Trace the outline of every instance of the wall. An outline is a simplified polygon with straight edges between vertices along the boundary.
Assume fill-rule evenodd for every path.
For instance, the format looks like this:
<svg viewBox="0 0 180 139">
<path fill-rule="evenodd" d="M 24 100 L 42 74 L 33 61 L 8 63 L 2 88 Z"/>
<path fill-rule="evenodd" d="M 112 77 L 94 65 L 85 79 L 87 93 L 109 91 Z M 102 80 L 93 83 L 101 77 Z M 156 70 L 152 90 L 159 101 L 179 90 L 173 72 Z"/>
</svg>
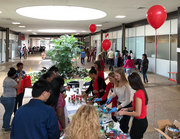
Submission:
<svg viewBox="0 0 180 139">
<path fill-rule="evenodd" d="M 129 50 L 135 50 L 135 52 L 134 54 L 136 58 L 141 58 L 141 54 L 146 53 L 150 50 L 145 47 L 147 47 L 146 40 L 145 38 L 149 36 L 155 36 L 155 30 L 149 25 L 144 25 L 146 26 L 142 26 L 126 29 L 126 46 L 128 49 Z M 158 45 L 158 50 L 163 51 L 162 50 L 163 45 L 167 46 L 169 52 L 170 54 L 171 47 L 171 38 L 170 40 L 171 34 L 177 34 L 177 19 L 172 19 L 174 20 L 167 20 L 157 31 L 157 36 L 158 34 L 160 38 L 162 35 L 169 36 L 167 41 L 164 45 L 163 42 L 159 42 Z M 172 61 L 170 55 L 169 56 L 168 60 L 164 59 L 157 58 L 157 70 L 156 68 L 157 74 L 167 77 L 169 77 L 168 72 L 176 72 L 177 70 L 177 61 Z M 150 72 L 154 72 L 155 70 L 155 55 L 150 56 L 152 57 L 148 57 L 149 61 L 149 67 L 148 71 Z M 152 48 L 150 49 L 155 49 L 155 42 L 147 45 L 151 45 Z M 161 53 L 159 52 L 157 55 L 158 55 Z M 175 50 L 174 48 L 173 51 Z M 174 43 L 173 45 L 175 45 Z M 160 49 L 161 47 L 161 50 Z M 155 50 L 154 51 L 155 53 Z"/>
</svg>

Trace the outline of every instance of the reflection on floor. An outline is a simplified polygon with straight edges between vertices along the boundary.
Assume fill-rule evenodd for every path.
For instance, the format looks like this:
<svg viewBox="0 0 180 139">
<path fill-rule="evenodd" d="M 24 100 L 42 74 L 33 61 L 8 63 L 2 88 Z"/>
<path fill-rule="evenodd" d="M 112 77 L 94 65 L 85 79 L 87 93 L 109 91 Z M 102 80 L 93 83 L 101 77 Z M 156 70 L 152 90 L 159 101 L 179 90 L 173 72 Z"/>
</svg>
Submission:
<svg viewBox="0 0 180 139">
<path fill-rule="evenodd" d="M 172 121 L 176 119 L 176 120 L 180 121 L 180 90 L 180 86 L 175 84 L 175 83 L 168 80 L 167 78 L 160 76 L 157 75 L 156 82 L 154 79 L 154 74 L 149 73 L 148 76 L 150 82 L 149 83 L 145 85 L 149 96 L 148 113 L 148 118 L 149 126 L 147 131 L 145 134 L 144 139 L 157 139 L 159 134 L 154 131 L 154 127 L 157 127 L 157 120 L 164 119 L 169 119 Z M 51 66 L 52 63 L 48 60 L 42 60 L 40 56 L 31 56 L 26 60 L 22 60 L 24 64 L 24 69 L 27 73 L 40 70 L 43 66 L 47 67 Z M 14 67 L 17 65 L 15 64 L 21 60 L 16 59 L 10 62 L 3 64 L 1 64 L 0 69 L 0 94 L 2 94 L 2 84 L 3 80 L 7 74 L 8 69 L 13 66 Z M 4 112 L 4 108 L 0 103 L 0 130 L 2 126 L 2 117 Z M 0 132 L 0 139 L 8 139 L 9 137 L 9 133 L 4 133 L 1 129 Z M 86 66 L 84 67 L 89 68 L 93 65 L 93 61 L 92 63 L 86 63 L 85 65 L 81 65 L 78 61 L 77 65 L 81 67 Z M 24 98 L 24 103 L 28 102 L 29 98 Z"/>
</svg>

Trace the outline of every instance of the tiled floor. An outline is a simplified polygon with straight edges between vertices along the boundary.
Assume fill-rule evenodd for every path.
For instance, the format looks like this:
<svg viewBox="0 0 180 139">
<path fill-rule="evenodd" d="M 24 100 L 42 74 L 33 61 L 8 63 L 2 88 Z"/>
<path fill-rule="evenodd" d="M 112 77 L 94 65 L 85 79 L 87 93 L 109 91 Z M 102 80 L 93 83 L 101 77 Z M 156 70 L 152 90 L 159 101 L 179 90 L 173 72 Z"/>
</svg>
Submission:
<svg viewBox="0 0 180 139">
<path fill-rule="evenodd" d="M 169 119 L 172 121 L 176 119 L 176 120 L 180 121 L 180 86 L 175 84 L 175 83 L 168 80 L 168 79 L 161 76 L 157 76 L 156 81 L 154 79 L 154 74 L 149 73 L 148 75 L 149 79 L 150 82 L 146 85 L 146 89 L 148 93 L 149 97 L 148 112 L 148 118 L 149 126 L 147 131 L 145 134 L 144 139 L 158 139 L 158 135 L 159 134 L 154 131 L 154 127 L 157 127 L 157 120 L 164 119 Z M 26 60 L 22 60 L 24 64 L 24 70 L 27 72 L 31 72 L 40 70 L 43 66 L 47 67 L 51 66 L 51 62 L 48 60 L 42 60 L 40 56 L 31 56 Z M 21 60 L 16 59 L 8 63 L 2 64 L 0 66 L 0 94 L 2 94 L 2 82 L 6 75 L 8 70 L 11 66 L 15 67 L 16 63 Z M 4 108 L 0 103 L 0 128 L 1 130 L 2 124 L 2 116 L 4 112 Z M 4 133 L 4 132 L 0 130 L 0 135 L 0 139 L 9 139 L 9 133 Z M 90 68 L 92 65 L 92 63 L 86 63 L 85 67 Z M 23 102 L 27 102 L 29 98 L 25 98 Z M 79 66 L 85 66 L 83 65 L 82 65 L 78 63 Z"/>
</svg>

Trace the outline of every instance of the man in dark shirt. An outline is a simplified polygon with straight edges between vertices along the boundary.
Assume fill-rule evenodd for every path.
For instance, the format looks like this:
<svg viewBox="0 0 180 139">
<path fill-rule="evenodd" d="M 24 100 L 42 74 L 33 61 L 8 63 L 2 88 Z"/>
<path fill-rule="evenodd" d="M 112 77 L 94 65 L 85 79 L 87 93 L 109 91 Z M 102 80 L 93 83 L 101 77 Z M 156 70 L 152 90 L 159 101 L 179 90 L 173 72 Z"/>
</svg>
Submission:
<svg viewBox="0 0 180 139">
<path fill-rule="evenodd" d="M 43 103 L 49 98 L 50 94 L 50 90 L 51 88 L 49 83 L 45 80 L 38 80 L 33 86 L 32 94 L 33 98 L 25 105 L 19 108 L 19 109 L 16 113 L 12 123 L 11 139 L 59 139 L 60 135 L 59 127 L 58 126 L 58 122 L 55 111 L 54 112 L 53 108 Z"/>
</svg>

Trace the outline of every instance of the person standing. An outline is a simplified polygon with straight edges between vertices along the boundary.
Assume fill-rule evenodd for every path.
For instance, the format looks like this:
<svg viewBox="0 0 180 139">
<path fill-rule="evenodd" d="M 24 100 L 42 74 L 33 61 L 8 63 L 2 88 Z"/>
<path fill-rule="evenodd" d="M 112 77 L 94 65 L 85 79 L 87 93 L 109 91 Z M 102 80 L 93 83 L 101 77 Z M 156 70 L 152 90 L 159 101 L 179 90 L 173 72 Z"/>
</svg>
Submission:
<svg viewBox="0 0 180 139">
<path fill-rule="evenodd" d="M 127 58 L 125 65 L 124 64 L 123 68 L 126 68 L 126 72 L 128 75 L 128 76 L 132 73 L 133 67 L 136 71 L 135 63 L 134 65 L 134 60 L 130 58 L 132 57 L 130 56 L 128 56 L 128 60 Z"/>
<path fill-rule="evenodd" d="M 90 50 L 87 48 L 86 52 L 87 56 L 87 62 L 90 62 L 91 61 Z"/>
<path fill-rule="evenodd" d="M 118 51 L 115 52 L 114 65 L 116 67 L 118 67 Z"/>
<path fill-rule="evenodd" d="M 98 57 L 98 61 L 100 61 L 102 71 L 103 71 L 104 73 L 105 65 L 103 58 L 101 54 L 99 54 Z"/>
<path fill-rule="evenodd" d="M 73 117 L 72 120 L 69 125 L 66 131 L 64 139 L 105 139 L 105 138 L 101 132 L 100 129 L 101 131 L 99 120 L 99 115 L 97 110 L 94 106 L 88 105 L 82 105 L 77 111 Z"/>
<path fill-rule="evenodd" d="M 65 99 L 64 94 L 63 94 L 65 90 L 64 85 L 64 79 L 62 77 L 58 76 L 51 82 L 52 86 L 52 93 L 46 103 L 47 104 L 51 106 L 52 106 L 56 113 L 56 115 L 58 119 L 59 129 L 62 132 L 60 133 L 64 133 L 64 131 L 68 124 L 68 116 L 66 114 L 67 112 L 65 107 L 66 103 Z"/>
<path fill-rule="evenodd" d="M 55 111 L 54 111 L 52 107 L 45 104 L 44 102 L 46 102 L 50 95 L 51 87 L 51 86 L 48 81 L 44 80 L 38 80 L 33 86 L 32 93 L 32 97 L 33 97 L 28 103 L 23 106 L 17 111 L 13 120 L 12 125 L 11 139 L 59 139 L 60 135 L 59 127 L 58 126 L 58 122 Z"/>
<path fill-rule="evenodd" d="M 103 101 L 107 100 L 108 96 L 110 96 L 113 92 L 114 84 L 115 80 L 115 76 L 114 72 L 111 71 L 108 75 L 109 81 L 111 81 L 107 84 L 105 93 L 101 98 L 97 98 L 93 101 L 95 102 L 93 103 Z M 112 104 L 112 107 L 117 107 L 117 97 L 115 97 L 111 100 Z M 115 113 L 110 114 L 112 115 L 112 119 L 116 122 L 117 122 L 117 120 L 115 116 L 114 115 Z"/>
<path fill-rule="evenodd" d="M 83 96 L 86 97 L 92 92 L 93 96 L 95 97 L 102 98 L 100 97 L 104 96 L 106 88 L 106 84 L 104 79 L 102 77 L 98 76 L 97 72 L 95 68 L 96 67 L 91 67 L 91 70 L 89 72 L 89 76 L 91 79 L 91 80 L 90 84 L 88 88 L 84 93 L 83 91 Z M 101 101 L 100 103 L 101 105 L 105 104 L 106 100 L 105 101 Z"/>
<path fill-rule="evenodd" d="M 81 54 L 81 64 L 85 65 L 83 64 L 85 64 L 85 59 L 84 61 L 85 57 L 85 53 L 84 49 L 82 49 Z"/>
<path fill-rule="evenodd" d="M 132 89 L 136 90 L 135 94 L 134 94 L 132 106 L 134 107 L 131 107 L 122 109 L 117 113 L 120 115 L 125 115 L 134 117 L 133 119 L 132 126 L 130 131 L 130 135 L 131 139 L 142 139 L 145 132 L 148 126 L 147 116 L 147 112 L 148 96 L 144 86 L 142 82 L 141 78 L 138 73 L 134 72 L 129 76 L 128 77 L 129 83 L 132 88 Z"/>
<path fill-rule="evenodd" d="M 109 70 L 113 71 L 113 67 L 114 57 L 114 53 L 110 48 L 110 50 L 107 55 L 109 62 Z"/>
<path fill-rule="evenodd" d="M 17 90 L 16 102 L 15 103 L 14 112 L 15 114 L 17 110 L 17 106 L 19 109 L 22 105 L 22 103 L 24 95 L 25 90 L 23 89 L 22 91 L 21 88 L 19 93 Z M 15 80 L 16 79 L 18 78 L 20 73 L 21 73 L 22 80 L 26 75 L 26 74 L 24 70 L 23 69 L 23 63 L 19 62 L 18 64 L 17 62 L 17 66 L 16 64 L 17 68 Z M 17 80 L 17 82 L 21 83 L 20 82 L 20 81 Z"/>
<path fill-rule="evenodd" d="M 25 45 L 24 47 L 24 59 L 27 59 L 28 51 Z"/>
<path fill-rule="evenodd" d="M 109 104 L 113 98 L 117 96 L 118 98 L 118 100 L 117 100 L 119 104 L 117 107 L 113 107 L 109 112 L 110 113 L 118 111 L 120 109 L 130 107 L 132 106 L 131 91 L 132 91 L 127 80 L 125 76 L 124 70 L 122 68 L 115 71 L 115 84 L 114 88 L 113 93 L 109 98 L 107 101 L 107 104 Z M 125 133 L 128 133 L 129 128 L 129 124 L 130 116 L 125 116 L 127 115 L 123 116 L 121 120 L 119 121 L 120 125 L 120 129 Z"/>
<path fill-rule="evenodd" d="M 134 56 L 132 51 L 131 49 L 129 54 L 131 57 L 131 59 L 134 59 Z"/>
<path fill-rule="evenodd" d="M 147 60 L 147 56 L 148 55 L 144 54 L 142 56 L 142 62 L 141 69 L 143 76 L 144 83 L 148 83 L 147 73 L 149 62 L 148 58 Z"/>
<path fill-rule="evenodd" d="M 0 99 L 1 102 L 5 109 L 5 112 L 3 116 L 3 124 L 2 128 L 4 128 L 6 132 L 7 131 L 11 131 L 11 129 L 10 122 L 12 113 L 13 113 L 15 102 L 16 93 L 16 89 L 20 89 L 21 85 L 21 78 L 22 80 L 21 72 L 18 77 L 20 83 L 18 85 L 17 83 L 14 79 L 16 75 L 16 71 L 15 68 L 11 67 L 9 71 L 8 72 L 8 76 L 4 79 L 3 84 L 3 93 Z"/>
<path fill-rule="evenodd" d="M 124 58 L 124 55 L 127 55 L 125 54 L 129 52 L 125 49 L 127 49 L 126 46 L 122 52 Z"/>
</svg>

